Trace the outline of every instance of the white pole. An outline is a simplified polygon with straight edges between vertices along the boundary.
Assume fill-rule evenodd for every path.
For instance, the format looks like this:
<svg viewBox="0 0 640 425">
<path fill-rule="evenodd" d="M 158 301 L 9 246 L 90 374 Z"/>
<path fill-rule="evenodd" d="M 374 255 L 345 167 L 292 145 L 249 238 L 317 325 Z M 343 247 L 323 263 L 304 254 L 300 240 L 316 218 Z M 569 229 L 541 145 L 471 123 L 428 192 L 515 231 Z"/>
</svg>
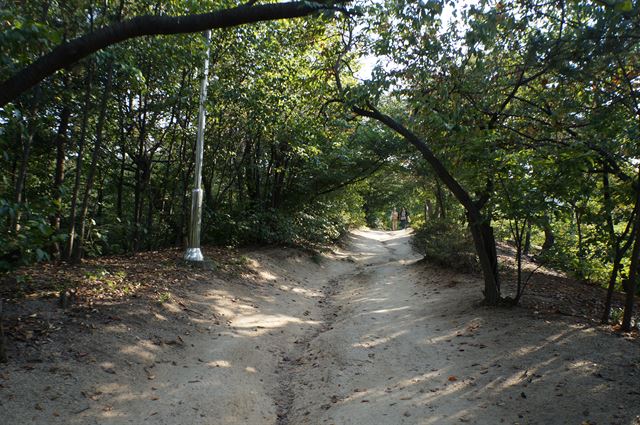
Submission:
<svg viewBox="0 0 640 425">
<path fill-rule="evenodd" d="M 192 192 L 192 202 L 190 224 L 188 238 L 188 246 L 184 256 L 185 261 L 198 262 L 202 262 L 204 259 L 200 246 L 203 192 L 201 187 L 202 183 L 203 142 L 206 116 L 205 105 L 207 94 L 207 90 L 209 66 L 211 31 L 209 30 L 205 33 L 206 41 L 206 52 L 203 71 L 200 88 L 199 108 L 195 160 L 194 183 L 194 188 Z"/>
</svg>

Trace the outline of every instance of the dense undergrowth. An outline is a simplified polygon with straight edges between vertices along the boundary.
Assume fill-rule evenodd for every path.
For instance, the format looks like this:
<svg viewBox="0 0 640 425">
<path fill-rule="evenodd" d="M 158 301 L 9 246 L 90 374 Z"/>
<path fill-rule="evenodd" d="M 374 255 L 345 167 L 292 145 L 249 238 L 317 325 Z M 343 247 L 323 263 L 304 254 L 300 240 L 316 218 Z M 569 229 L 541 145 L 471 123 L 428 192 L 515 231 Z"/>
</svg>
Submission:
<svg viewBox="0 0 640 425">
<path fill-rule="evenodd" d="M 254 212 L 245 211 L 234 214 L 219 213 L 205 209 L 202 231 L 202 243 L 219 246 L 236 247 L 259 244 L 289 245 L 304 248 L 316 248 L 326 246 L 340 239 L 350 228 L 364 225 L 364 215 L 357 205 L 349 205 L 347 201 L 315 203 L 312 208 L 298 211 L 272 210 Z M 50 251 L 56 243 L 64 243 L 69 237 L 65 234 L 56 234 L 46 218 L 25 210 L 21 231 L 16 237 L 6 232 L 0 238 L 0 272 L 13 270 L 18 267 L 38 262 L 51 260 Z M 85 249 L 88 257 L 123 254 L 127 252 L 125 241 L 130 231 L 125 223 L 115 221 L 95 225 L 86 241 Z M 158 249 L 180 245 L 171 234 L 171 229 L 154 229 L 155 233 L 146 236 L 154 242 L 147 249 Z"/>
</svg>

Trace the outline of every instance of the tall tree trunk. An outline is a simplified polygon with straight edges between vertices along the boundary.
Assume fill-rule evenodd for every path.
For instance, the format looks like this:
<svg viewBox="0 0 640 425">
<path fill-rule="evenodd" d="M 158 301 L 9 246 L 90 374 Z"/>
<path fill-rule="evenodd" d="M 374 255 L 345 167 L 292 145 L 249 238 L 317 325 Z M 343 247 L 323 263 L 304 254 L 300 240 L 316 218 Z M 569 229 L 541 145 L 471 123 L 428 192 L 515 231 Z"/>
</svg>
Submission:
<svg viewBox="0 0 640 425">
<path fill-rule="evenodd" d="M 576 224 L 578 240 L 578 253 L 579 266 L 578 275 L 581 279 L 585 279 L 584 266 L 584 256 L 585 258 L 584 249 L 583 237 L 582 226 L 582 213 L 577 206 L 576 203 L 573 207 Z"/>
<path fill-rule="evenodd" d="M 495 237 L 489 221 L 478 221 L 478 219 L 472 217 L 472 213 L 467 215 L 475 247 L 483 274 L 484 280 L 484 292 L 485 302 L 489 305 L 497 305 L 500 300 L 500 286 L 498 270 L 498 264 Z"/>
<path fill-rule="evenodd" d="M 443 190 L 442 189 L 442 185 L 440 179 L 436 177 L 435 179 L 436 183 L 436 199 L 439 213 L 439 217 L 445 221 L 447 216 L 446 212 L 446 208 Z"/>
<path fill-rule="evenodd" d="M 24 142 L 23 147 L 23 153 L 18 176 L 17 177 L 15 188 L 15 201 L 18 207 L 15 216 L 13 226 L 13 231 L 17 234 L 20 228 L 21 211 L 20 204 L 24 202 L 23 195 L 24 188 L 26 184 L 28 164 L 30 157 L 31 149 L 36 129 L 37 116 L 40 104 L 40 99 L 42 91 L 38 83 L 34 92 L 30 113 L 28 128 L 27 141 L 23 140 L 22 134 L 20 136 L 20 140 Z M 48 6 L 42 6 L 40 18 L 42 22 L 46 21 L 48 10 Z M 21 134 L 23 129 L 20 129 Z"/>
<path fill-rule="evenodd" d="M 147 99 L 141 92 L 139 96 L 140 101 L 139 118 L 139 129 L 138 146 L 136 156 L 134 162 L 136 166 L 135 171 L 134 201 L 133 216 L 133 227 L 132 248 L 135 253 L 139 250 L 140 242 L 141 219 L 142 215 L 144 198 L 144 181 L 146 173 L 147 161 L 147 154 L 145 146 L 147 134 L 146 132 L 147 124 Z"/>
<path fill-rule="evenodd" d="M 532 234 L 531 227 L 531 220 L 527 220 L 525 239 L 523 247 L 523 254 L 525 255 L 529 255 L 531 247 L 531 238 Z"/>
<path fill-rule="evenodd" d="M 634 245 L 632 250 L 631 261 L 629 268 L 629 277 L 625 283 L 625 290 L 626 294 L 625 299 L 625 305 L 622 324 L 622 330 L 626 332 L 630 331 L 633 315 L 638 274 L 638 269 L 640 253 L 640 223 L 636 223 L 636 228 Z"/>
<path fill-rule="evenodd" d="M 76 233 L 77 203 L 80 189 L 83 163 L 84 151 L 88 124 L 89 112 L 91 108 L 91 89 L 93 74 L 92 66 L 89 62 L 87 68 L 86 87 L 82 120 L 78 144 L 74 185 L 71 200 L 69 220 L 69 237 L 66 251 L 64 255 L 67 260 L 71 258 L 74 248 Z"/>
<path fill-rule="evenodd" d="M 89 203 L 94 182 L 99 159 L 101 155 L 104 128 L 108 103 L 111 92 L 113 76 L 113 60 L 108 64 L 107 79 L 101 101 L 98 120 L 96 128 L 96 139 L 92 155 L 91 163 L 88 172 L 79 220 L 78 242 L 73 252 L 73 261 L 78 262 L 82 259 L 86 229 L 86 221 Z"/>
<path fill-rule="evenodd" d="M 626 282 L 625 289 L 626 290 L 625 305 L 622 324 L 622 331 L 630 331 L 634 308 L 636 291 L 640 261 L 640 213 L 636 213 L 633 234 L 634 242 L 631 255 L 629 270 L 629 276 Z M 635 187 L 636 195 L 636 205 L 640 205 L 640 188 Z M 639 170 L 639 182 L 640 180 L 640 168 Z"/>
<path fill-rule="evenodd" d="M 124 178 L 126 166 L 126 159 L 127 155 L 126 148 L 127 132 L 125 129 L 125 113 L 124 111 L 125 99 L 121 99 L 118 101 L 119 105 L 119 118 L 118 122 L 119 132 L 119 138 L 118 140 L 121 156 L 116 188 L 116 215 L 118 219 L 123 219 L 123 202 L 124 182 Z"/>
<path fill-rule="evenodd" d="M 55 141 L 56 149 L 56 158 L 53 185 L 52 186 L 52 197 L 54 201 L 54 206 L 55 210 L 51 220 L 51 224 L 56 234 L 60 231 L 62 208 L 62 185 L 64 181 L 64 163 L 66 156 L 65 152 L 67 139 L 67 134 L 71 109 L 65 101 L 60 117 L 60 121 Z M 52 252 L 54 258 L 61 258 L 61 251 L 59 243 L 53 243 Z M 65 83 L 65 90 L 69 85 Z"/>
<path fill-rule="evenodd" d="M 142 191 L 141 174 L 142 174 L 140 162 L 141 158 L 137 158 L 136 163 L 136 167 L 134 177 L 135 177 L 133 213 L 132 217 L 133 229 L 132 245 L 131 247 L 134 252 L 138 251 L 140 232 L 140 211 L 142 208 Z"/>
<path fill-rule="evenodd" d="M 104 179 L 102 170 L 98 170 L 98 178 L 99 184 L 97 190 L 97 194 L 96 203 L 92 208 L 95 212 L 96 221 L 97 221 L 99 225 L 102 221 L 104 210 L 103 211 L 104 199 Z"/>
<path fill-rule="evenodd" d="M 621 267 L 621 259 L 616 254 L 616 258 L 613 264 L 612 270 L 610 274 L 609 279 L 603 314 L 601 318 L 601 323 L 605 324 L 609 322 L 610 314 L 611 316 L 612 300 L 614 291 L 619 271 Z"/>
<path fill-rule="evenodd" d="M 22 142 L 22 156 L 15 186 L 15 194 L 14 199 L 16 204 L 21 204 L 24 199 L 23 194 L 27 175 L 28 165 L 34 133 L 29 132 L 25 141 L 23 137 L 21 137 Z M 16 219 L 14 230 L 16 234 L 19 229 L 19 219 Z"/>
<path fill-rule="evenodd" d="M 614 247 L 615 253 L 613 260 L 612 270 L 609 279 L 604 309 L 601 321 L 604 324 L 608 324 L 612 305 L 612 300 L 618 275 L 622 267 L 622 261 L 626 253 L 633 242 L 635 233 L 634 228 L 636 220 L 635 213 L 636 215 L 640 205 L 636 204 L 633 212 L 627 223 L 626 229 L 620 238 L 616 237 L 616 242 Z M 628 234 L 631 228 L 631 234 L 621 246 L 620 239 L 623 239 Z"/>
<path fill-rule="evenodd" d="M 144 203 L 146 199 L 150 200 L 150 196 L 148 195 L 151 169 L 152 158 L 143 153 L 143 155 L 139 162 L 139 175 L 136 182 L 136 205 L 134 215 L 134 222 L 137 229 L 142 229 L 143 223 L 143 218 L 145 206 Z M 141 239 L 141 234 L 139 230 L 134 239 L 134 252 L 139 250 L 145 245 Z M 149 230 L 145 228 L 145 234 Z"/>
<path fill-rule="evenodd" d="M 0 298 L 0 363 L 5 363 L 8 361 L 6 349 L 6 342 L 3 325 L 4 314 L 3 313 L 3 302 Z"/>
<path fill-rule="evenodd" d="M 191 166 L 190 169 L 183 174 L 182 181 L 182 199 L 180 213 L 179 230 L 176 234 L 176 243 L 182 246 L 186 247 L 186 239 L 185 241 L 187 222 L 187 217 L 189 216 L 188 203 L 188 195 L 189 177 L 191 173 Z"/>
<path fill-rule="evenodd" d="M 30 150 L 30 142 L 24 140 L 22 128 L 19 128 L 18 141 L 22 149 L 22 154 L 19 169 L 15 179 L 14 192 L 14 201 L 18 209 L 15 215 L 12 219 L 11 226 L 12 231 L 16 234 L 20 231 L 20 221 L 21 217 L 20 210 L 20 205 L 23 200 L 23 195 L 24 185 L 26 178 L 27 166 Z"/>
<path fill-rule="evenodd" d="M 31 149 L 36 130 L 36 124 L 41 91 L 40 87 L 38 86 L 34 95 L 32 106 L 30 112 L 29 122 L 27 132 L 27 137 L 25 141 L 22 135 L 22 131 L 21 129 L 19 138 L 22 142 L 22 157 L 15 185 L 15 190 L 14 199 L 16 204 L 20 207 L 24 200 L 23 194 L 26 182 L 27 176 L 28 165 L 30 157 Z M 21 217 L 20 208 L 15 215 L 13 226 L 13 232 L 18 233 L 20 226 L 20 221 Z"/>
<path fill-rule="evenodd" d="M 123 145 L 122 153 L 122 157 L 120 163 L 120 168 L 118 176 L 116 192 L 116 214 L 119 219 L 122 219 L 123 215 L 123 198 L 124 178 L 126 163 L 126 152 Z"/>
<path fill-rule="evenodd" d="M 155 207 L 155 194 L 156 192 L 152 186 L 148 183 L 147 194 L 147 204 L 146 225 L 147 233 L 148 237 L 145 246 L 149 249 L 153 249 L 156 243 L 153 236 L 153 214 Z"/>
<path fill-rule="evenodd" d="M 620 254 L 620 241 L 616 235 L 614 225 L 612 213 L 613 207 L 610 188 L 609 175 L 606 169 L 606 164 L 603 164 L 605 171 L 602 175 L 604 213 L 607 224 L 607 231 L 609 234 L 610 249 L 614 251 L 614 255 L 612 260 L 613 264 L 609 279 L 604 309 L 601 321 L 604 324 L 608 323 L 610 315 L 612 303 L 612 299 L 622 258 Z"/>
</svg>

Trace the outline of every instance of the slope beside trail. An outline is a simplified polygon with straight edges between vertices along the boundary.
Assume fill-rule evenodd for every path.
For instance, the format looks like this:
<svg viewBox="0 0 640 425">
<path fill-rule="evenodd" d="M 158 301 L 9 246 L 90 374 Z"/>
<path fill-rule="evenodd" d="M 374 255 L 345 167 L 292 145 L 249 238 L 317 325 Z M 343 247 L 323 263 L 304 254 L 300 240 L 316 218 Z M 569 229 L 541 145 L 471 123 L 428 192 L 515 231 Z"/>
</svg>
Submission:
<svg viewBox="0 0 640 425">
<path fill-rule="evenodd" d="M 93 331 L 69 336 L 62 345 L 52 341 L 45 357 L 17 359 L 0 369 L 0 424 L 266 424 L 285 425 L 312 424 L 624 424 L 640 424 L 640 348 L 638 344 L 567 317 L 542 317 L 527 309 L 493 309 L 480 306 L 480 279 L 422 264 L 409 246 L 409 232 L 354 231 L 343 250 L 315 259 L 291 249 L 253 251 L 246 254 L 251 275 L 209 277 L 176 293 L 175 299 L 160 306 L 140 303 L 103 307 L 101 325 L 89 326 Z"/>
</svg>

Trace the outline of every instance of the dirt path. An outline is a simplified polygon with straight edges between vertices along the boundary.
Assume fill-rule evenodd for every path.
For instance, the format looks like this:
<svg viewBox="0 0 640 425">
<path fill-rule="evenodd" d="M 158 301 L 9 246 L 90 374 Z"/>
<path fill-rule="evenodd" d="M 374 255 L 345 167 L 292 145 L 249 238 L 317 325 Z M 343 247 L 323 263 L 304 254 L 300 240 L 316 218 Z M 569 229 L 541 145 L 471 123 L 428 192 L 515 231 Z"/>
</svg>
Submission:
<svg viewBox="0 0 640 425">
<path fill-rule="evenodd" d="M 408 243 L 407 232 L 354 231 L 346 249 L 316 262 L 294 250 L 264 250 L 248 254 L 252 277 L 201 282 L 182 295 L 190 310 L 180 309 L 177 300 L 156 308 L 121 306 L 108 314 L 122 316 L 89 335 L 80 335 L 60 352 L 34 362 L 26 358 L 0 370 L 0 424 L 380 424 L 640 424 L 640 348 L 638 344 L 564 317 L 541 317 L 526 309 L 489 309 L 478 305 L 480 282 L 475 278 L 419 264 Z"/>
</svg>

